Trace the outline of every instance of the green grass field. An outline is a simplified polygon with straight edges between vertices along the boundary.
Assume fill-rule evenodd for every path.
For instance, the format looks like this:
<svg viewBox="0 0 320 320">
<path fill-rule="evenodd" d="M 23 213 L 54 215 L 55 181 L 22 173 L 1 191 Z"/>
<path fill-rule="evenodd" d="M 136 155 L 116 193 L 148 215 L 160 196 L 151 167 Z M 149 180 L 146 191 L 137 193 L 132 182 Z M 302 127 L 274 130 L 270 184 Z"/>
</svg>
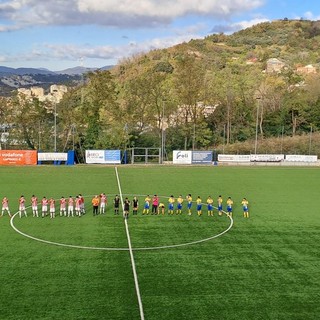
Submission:
<svg viewBox="0 0 320 320">
<path fill-rule="evenodd" d="M 220 193 L 225 201 L 229 195 L 234 199 L 234 225 L 227 233 L 210 241 L 183 247 L 154 250 L 133 250 L 145 319 L 149 320 L 170 319 L 319 319 L 320 275 L 320 235 L 319 210 L 320 170 L 316 168 L 250 167 L 204 167 L 124 166 L 118 168 L 120 183 L 123 194 L 131 199 L 133 195 L 158 194 L 164 202 L 172 194 L 176 196 L 191 193 L 194 200 L 199 194 L 205 202 L 208 195 L 216 199 Z M 80 249 L 43 243 L 23 236 L 10 227 L 10 218 L 6 215 L 0 219 L 0 255 L 1 259 L 0 286 L 0 319 L 141 319 L 129 251 Z M 1 190 L 0 197 L 7 196 L 10 201 L 10 210 L 17 213 L 19 196 L 23 194 L 29 203 L 32 194 L 57 198 L 82 193 L 86 198 L 86 216 L 72 218 L 58 217 L 53 220 L 32 217 L 30 208 L 28 218 L 15 217 L 13 221 L 16 228 L 34 237 L 49 241 L 79 246 L 107 248 L 129 248 L 123 217 L 113 215 L 112 204 L 108 204 L 107 215 L 93 217 L 90 202 L 94 194 L 105 192 L 110 202 L 114 195 L 120 193 L 114 168 L 99 166 L 39 166 L 35 167 L 0 167 Z M 188 217 L 184 203 L 184 214 L 180 216 L 141 216 L 141 209 L 138 216 L 130 216 L 128 223 L 133 248 L 165 246 L 191 242 L 211 237 L 227 229 L 231 221 L 225 216 L 208 217 L 204 206 L 203 217 L 198 217 L 193 206 L 193 215 Z M 250 219 L 242 218 L 241 200 L 244 196 L 249 200 Z M 141 208 L 144 197 L 139 195 Z"/>
</svg>

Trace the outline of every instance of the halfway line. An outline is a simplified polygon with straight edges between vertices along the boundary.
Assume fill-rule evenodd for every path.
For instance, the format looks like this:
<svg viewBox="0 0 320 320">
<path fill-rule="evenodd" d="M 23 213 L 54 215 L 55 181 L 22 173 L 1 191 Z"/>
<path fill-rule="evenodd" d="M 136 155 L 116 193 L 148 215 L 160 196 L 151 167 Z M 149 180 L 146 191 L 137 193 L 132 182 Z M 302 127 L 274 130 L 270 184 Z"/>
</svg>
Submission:
<svg viewBox="0 0 320 320">
<path fill-rule="evenodd" d="M 126 231 L 127 238 L 128 242 L 129 250 L 131 261 L 134 278 L 136 291 L 139 307 L 141 320 L 144 320 L 144 314 L 141 296 L 139 286 L 135 263 L 133 253 L 131 242 L 127 220 L 125 217 L 124 220 Z M 116 176 L 117 180 L 120 197 L 122 206 L 122 209 L 124 209 L 124 205 L 121 187 L 118 172 L 117 167 L 115 167 Z"/>
</svg>

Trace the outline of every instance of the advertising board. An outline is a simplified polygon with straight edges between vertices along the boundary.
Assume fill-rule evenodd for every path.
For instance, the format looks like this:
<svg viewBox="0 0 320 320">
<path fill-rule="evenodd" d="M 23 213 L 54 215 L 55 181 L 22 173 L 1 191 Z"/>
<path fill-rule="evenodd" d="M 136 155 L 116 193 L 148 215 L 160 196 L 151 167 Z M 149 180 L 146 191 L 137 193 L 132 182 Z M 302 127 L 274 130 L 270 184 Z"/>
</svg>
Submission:
<svg viewBox="0 0 320 320">
<path fill-rule="evenodd" d="M 250 161 L 253 162 L 279 162 L 284 160 L 285 158 L 284 154 L 254 154 L 250 155 Z"/>
<path fill-rule="evenodd" d="M 191 164 L 192 162 L 192 151 L 188 151 L 174 150 L 173 153 L 173 164 Z"/>
<path fill-rule="evenodd" d="M 192 151 L 192 164 L 212 164 L 213 157 L 212 152 L 213 151 Z"/>
<path fill-rule="evenodd" d="M 38 155 L 38 161 L 67 161 L 68 155 L 67 153 L 57 152 L 39 152 Z"/>
<path fill-rule="evenodd" d="M 293 162 L 317 162 L 318 160 L 318 159 L 317 155 L 286 155 L 285 158 L 286 161 Z"/>
<path fill-rule="evenodd" d="M 86 163 L 89 164 L 120 164 L 121 162 L 121 154 L 120 150 L 86 150 Z"/>
<path fill-rule="evenodd" d="M 218 157 L 218 161 L 221 162 L 250 162 L 250 155 L 233 155 L 223 154 L 219 154 Z"/>
<path fill-rule="evenodd" d="M 0 165 L 36 165 L 37 163 L 37 151 L 35 150 L 0 150 Z"/>
</svg>

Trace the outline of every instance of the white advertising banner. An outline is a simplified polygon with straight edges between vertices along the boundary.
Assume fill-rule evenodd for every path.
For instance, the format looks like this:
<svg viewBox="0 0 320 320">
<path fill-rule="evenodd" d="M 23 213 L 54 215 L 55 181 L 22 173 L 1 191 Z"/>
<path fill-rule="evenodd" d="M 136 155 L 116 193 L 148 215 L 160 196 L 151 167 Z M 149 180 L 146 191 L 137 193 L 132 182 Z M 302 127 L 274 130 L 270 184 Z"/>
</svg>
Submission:
<svg viewBox="0 0 320 320">
<path fill-rule="evenodd" d="M 60 152 L 62 153 L 56 152 L 58 153 L 51 152 L 53 153 L 45 152 L 39 152 L 38 155 L 38 161 L 67 161 L 68 157 L 68 155 L 69 154 Z"/>
<path fill-rule="evenodd" d="M 120 150 L 86 150 L 86 163 L 89 164 L 120 164 L 121 162 L 121 154 Z"/>
<path fill-rule="evenodd" d="M 254 154 L 250 155 L 250 161 L 253 162 L 279 162 L 285 159 L 285 158 L 284 154 Z"/>
<path fill-rule="evenodd" d="M 286 161 L 293 162 L 317 162 L 318 160 L 318 159 L 317 155 L 286 155 L 285 158 Z"/>
<path fill-rule="evenodd" d="M 192 151 L 182 151 L 174 150 L 173 153 L 173 164 L 191 164 L 192 162 Z"/>
<path fill-rule="evenodd" d="M 250 162 L 250 155 L 232 155 L 222 154 L 218 154 L 218 161 L 221 162 Z"/>
<path fill-rule="evenodd" d="M 86 150 L 86 163 L 90 164 L 103 164 L 104 162 L 104 150 Z"/>
</svg>

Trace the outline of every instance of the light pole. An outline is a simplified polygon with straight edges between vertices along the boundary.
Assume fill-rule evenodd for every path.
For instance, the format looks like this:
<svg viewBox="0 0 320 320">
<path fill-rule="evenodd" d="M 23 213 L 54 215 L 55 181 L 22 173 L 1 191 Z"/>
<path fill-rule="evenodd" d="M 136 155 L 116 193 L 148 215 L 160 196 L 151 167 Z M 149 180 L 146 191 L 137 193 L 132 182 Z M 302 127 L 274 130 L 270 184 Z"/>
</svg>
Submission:
<svg viewBox="0 0 320 320">
<path fill-rule="evenodd" d="M 56 102 L 54 102 L 54 152 L 58 151 L 57 150 L 57 119 L 56 106 Z"/>
<path fill-rule="evenodd" d="M 258 125 L 259 115 L 260 99 L 261 99 L 260 97 L 256 97 L 257 103 L 256 121 L 256 125 L 255 140 L 254 154 L 256 155 L 257 153 L 257 149 L 258 133 Z"/>
<path fill-rule="evenodd" d="M 309 143 L 309 156 L 311 154 L 312 142 L 312 135 L 313 129 L 311 124 L 310 128 Z"/>
<path fill-rule="evenodd" d="M 161 162 L 163 165 L 164 157 L 165 144 L 164 131 L 164 115 L 165 105 L 165 101 L 162 101 L 162 113 L 161 130 Z"/>
</svg>

